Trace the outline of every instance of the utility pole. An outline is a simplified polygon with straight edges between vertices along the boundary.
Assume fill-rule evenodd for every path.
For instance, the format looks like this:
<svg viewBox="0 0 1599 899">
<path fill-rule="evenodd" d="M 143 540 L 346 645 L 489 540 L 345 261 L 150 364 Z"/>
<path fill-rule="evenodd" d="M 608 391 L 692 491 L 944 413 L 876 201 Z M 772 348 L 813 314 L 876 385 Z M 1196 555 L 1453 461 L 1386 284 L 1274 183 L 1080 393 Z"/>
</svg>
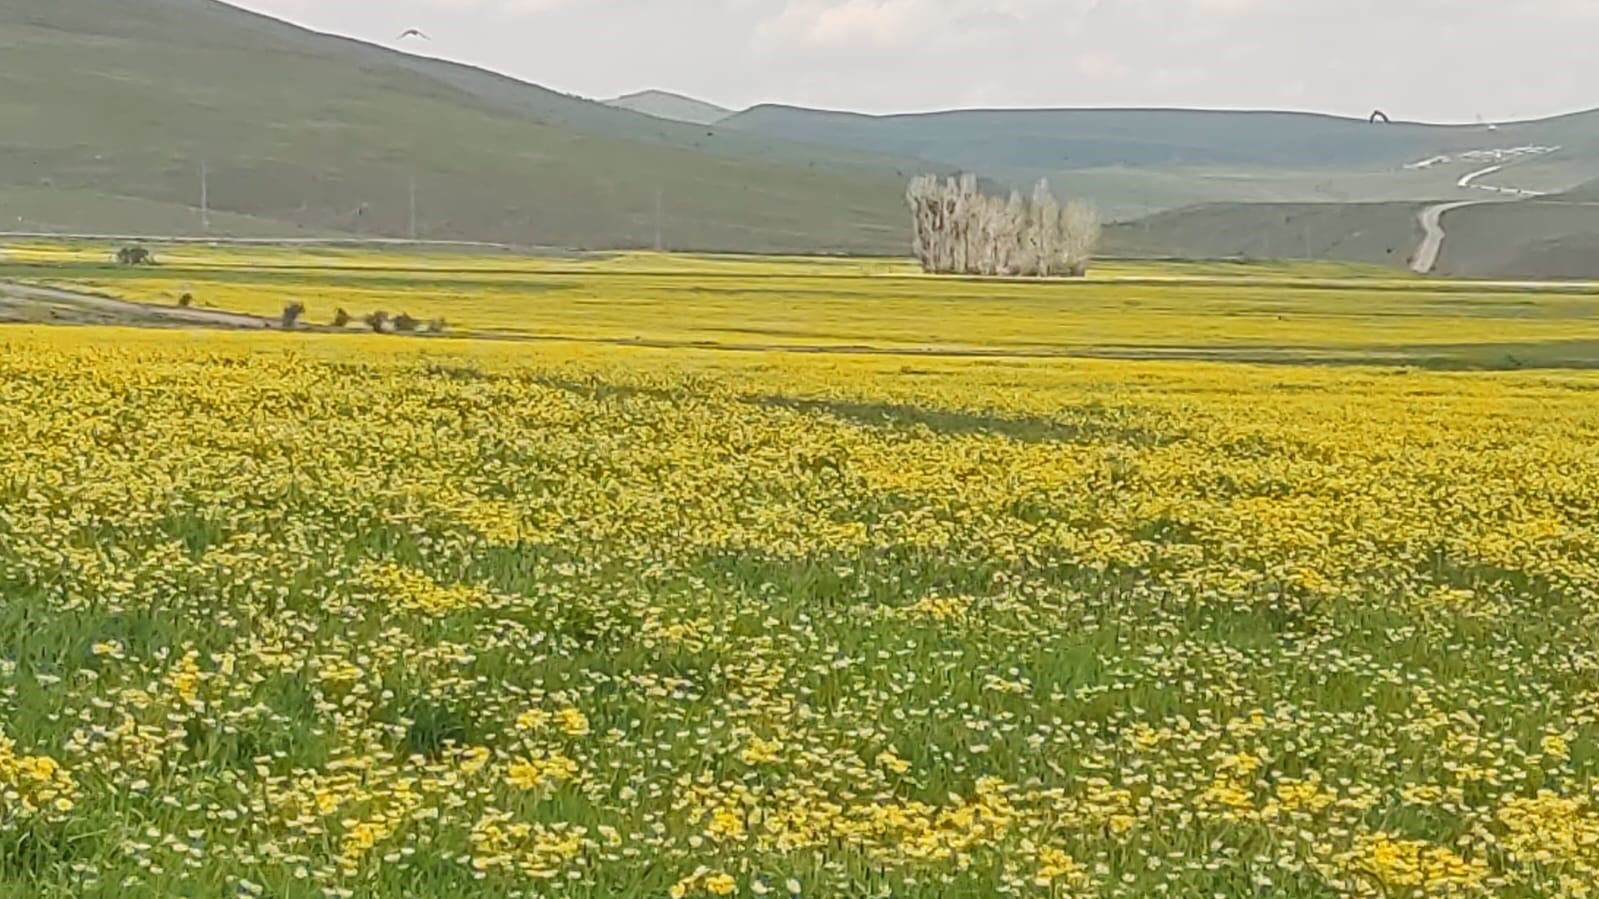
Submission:
<svg viewBox="0 0 1599 899">
<path fill-rule="evenodd" d="M 409 183 L 409 235 L 412 242 L 418 239 L 417 218 L 416 178 L 413 170 L 410 176 Z"/>
<path fill-rule="evenodd" d="M 664 252 L 664 244 L 662 228 L 662 213 L 663 195 L 662 191 L 658 189 L 656 193 L 654 222 L 655 226 L 655 250 L 658 252 Z"/>
<path fill-rule="evenodd" d="M 201 166 L 201 186 L 200 200 L 202 229 L 210 231 L 208 176 L 208 163 L 202 159 Z"/>
</svg>

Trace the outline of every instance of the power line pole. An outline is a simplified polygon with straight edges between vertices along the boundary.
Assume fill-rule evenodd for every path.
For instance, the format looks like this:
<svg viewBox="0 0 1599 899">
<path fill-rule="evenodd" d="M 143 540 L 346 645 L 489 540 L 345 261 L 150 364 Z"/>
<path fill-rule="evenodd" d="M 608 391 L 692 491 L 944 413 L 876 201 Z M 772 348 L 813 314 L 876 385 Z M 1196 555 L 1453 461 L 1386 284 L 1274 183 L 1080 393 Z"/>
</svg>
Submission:
<svg viewBox="0 0 1599 899">
<path fill-rule="evenodd" d="M 664 244 L 662 226 L 662 214 L 663 194 L 661 190 L 657 190 L 655 200 L 655 213 L 654 217 L 655 231 L 655 250 L 658 252 L 664 252 Z"/>
<path fill-rule="evenodd" d="M 210 231 L 208 176 L 208 163 L 202 159 L 201 166 L 201 191 L 200 198 L 202 227 L 205 231 Z"/>
<path fill-rule="evenodd" d="M 410 175 L 409 184 L 409 235 L 412 242 L 418 239 L 417 216 L 416 178 L 414 172 Z"/>
</svg>

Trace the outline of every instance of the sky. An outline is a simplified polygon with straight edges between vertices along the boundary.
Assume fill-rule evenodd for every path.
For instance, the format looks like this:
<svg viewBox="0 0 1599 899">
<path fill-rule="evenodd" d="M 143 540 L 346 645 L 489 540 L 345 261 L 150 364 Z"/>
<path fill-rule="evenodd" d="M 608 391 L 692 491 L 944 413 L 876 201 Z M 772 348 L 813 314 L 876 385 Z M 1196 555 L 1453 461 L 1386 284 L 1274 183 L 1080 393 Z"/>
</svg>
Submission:
<svg viewBox="0 0 1599 899">
<path fill-rule="evenodd" d="M 1298 109 L 1363 116 L 1380 107 L 1396 119 L 1460 122 L 1510 120 L 1599 107 L 1599 0 L 229 0 L 238 5 L 315 28 L 484 67 L 580 96 L 602 98 L 653 88 L 675 91 L 737 109 L 768 102 L 879 113 L 970 107 L 1159 106 Z M 418 27 L 434 39 L 396 44 L 398 33 Z"/>
</svg>

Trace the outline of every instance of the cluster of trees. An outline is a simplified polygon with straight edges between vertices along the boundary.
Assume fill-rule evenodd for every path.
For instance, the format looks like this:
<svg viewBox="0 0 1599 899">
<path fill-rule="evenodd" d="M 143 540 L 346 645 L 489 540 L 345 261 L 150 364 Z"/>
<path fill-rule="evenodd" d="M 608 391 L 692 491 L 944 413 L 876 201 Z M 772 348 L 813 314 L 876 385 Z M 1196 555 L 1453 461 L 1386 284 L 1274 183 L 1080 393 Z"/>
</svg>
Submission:
<svg viewBox="0 0 1599 899">
<path fill-rule="evenodd" d="M 376 333 L 409 333 L 442 334 L 448 329 L 445 319 L 439 318 L 425 321 L 413 317 L 406 313 L 392 316 L 387 311 L 379 310 L 361 317 L 361 323 Z M 304 303 L 293 302 L 285 305 L 281 319 L 281 325 L 284 330 L 296 330 L 301 324 L 307 310 Z M 338 308 L 331 322 L 332 327 L 342 329 L 347 327 L 356 320 L 346 309 Z"/>
<path fill-rule="evenodd" d="M 1016 190 L 1007 198 L 982 194 L 975 174 L 957 178 L 942 179 L 932 174 L 913 179 L 906 194 L 913 218 L 913 253 L 926 272 L 1002 276 L 1084 276 L 1101 239 L 1101 222 L 1092 205 L 1075 201 L 1061 205 L 1044 179 L 1037 184 L 1029 201 Z"/>
<path fill-rule="evenodd" d="M 119 249 L 116 254 L 117 263 L 123 265 L 156 265 L 156 259 L 150 251 L 142 247 L 131 246 Z"/>
</svg>

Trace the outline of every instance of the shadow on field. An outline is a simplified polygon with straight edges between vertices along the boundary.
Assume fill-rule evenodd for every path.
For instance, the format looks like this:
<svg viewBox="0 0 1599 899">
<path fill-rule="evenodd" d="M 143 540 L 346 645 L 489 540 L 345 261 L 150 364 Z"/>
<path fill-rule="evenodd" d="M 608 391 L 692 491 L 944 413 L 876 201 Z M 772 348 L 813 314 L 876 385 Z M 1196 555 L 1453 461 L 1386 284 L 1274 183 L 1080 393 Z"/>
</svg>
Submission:
<svg viewBox="0 0 1599 899">
<path fill-rule="evenodd" d="M 766 408 L 779 408 L 806 414 L 823 414 L 861 425 L 879 428 L 907 428 L 921 426 L 942 435 L 991 434 L 1022 442 L 1118 442 L 1148 445 L 1170 442 L 1176 435 L 1158 433 L 1134 424 L 1111 421 L 1115 410 L 1083 408 L 1073 409 L 1091 420 L 1063 421 L 1030 417 L 1010 417 L 981 413 L 931 409 L 899 404 L 803 399 L 773 395 L 746 398 L 746 402 Z"/>
<path fill-rule="evenodd" d="M 939 435 L 996 435 L 1027 443 L 1116 442 L 1148 446 L 1165 444 L 1181 438 L 1181 434 L 1151 430 L 1139 423 L 1118 420 L 1115 408 L 1075 407 L 1067 411 L 1082 420 L 1068 421 L 1030 417 L 1010 417 L 987 413 L 934 409 L 902 404 L 802 398 L 779 395 L 738 396 L 739 401 L 762 409 L 779 409 L 811 416 L 828 416 L 853 425 L 885 429 L 926 428 Z M 682 399 L 684 393 L 635 386 L 542 377 L 525 378 L 526 382 L 579 395 L 589 400 L 600 401 L 638 397 L 670 402 Z"/>
</svg>

